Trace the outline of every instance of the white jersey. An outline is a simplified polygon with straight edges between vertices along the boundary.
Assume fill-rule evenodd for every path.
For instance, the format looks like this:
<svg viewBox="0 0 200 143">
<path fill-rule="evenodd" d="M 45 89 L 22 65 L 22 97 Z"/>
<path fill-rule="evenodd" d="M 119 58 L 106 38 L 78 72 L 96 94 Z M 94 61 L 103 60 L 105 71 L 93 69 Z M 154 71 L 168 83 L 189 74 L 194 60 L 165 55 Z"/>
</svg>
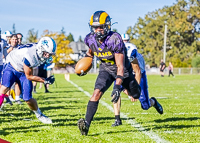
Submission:
<svg viewBox="0 0 200 143">
<path fill-rule="evenodd" d="M 7 45 L 7 42 L 3 39 L 1 39 L 0 46 L 0 65 L 3 65 L 3 55 L 4 47 L 8 46 Z"/>
<path fill-rule="evenodd" d="M 127 42 L 125 42 L 125 44 L 127 51 L 127 55 L 130 61 L 130 59 L 133 59 L 133 57 L 131 57 L 131 54 L 134 49 L 138 50 L 137 49 L 137 48 L 134 44 Z M 137 51 L 137 56 L 136 57 L 138 61 L 141 72 L 142 74 L 145 70 L 145 62 L 143 56 L 139 53 Z"/>
<path fill-rule="evenodd" d="M 38 56 L 36 52 L 36 45 L 38 44 L 25 44 L 27 45 L 23 45 L 17 48 L 10 52 L 6 58 L 6 63 L 10 63 L 15 69 L 22 72 L 24 71 L 23 67 L 24 63 L 28 66 L 32 68 L 39 66 L 41 63 Z M 26 64 L 28 61 L 28 65 Z"/>
</svg>

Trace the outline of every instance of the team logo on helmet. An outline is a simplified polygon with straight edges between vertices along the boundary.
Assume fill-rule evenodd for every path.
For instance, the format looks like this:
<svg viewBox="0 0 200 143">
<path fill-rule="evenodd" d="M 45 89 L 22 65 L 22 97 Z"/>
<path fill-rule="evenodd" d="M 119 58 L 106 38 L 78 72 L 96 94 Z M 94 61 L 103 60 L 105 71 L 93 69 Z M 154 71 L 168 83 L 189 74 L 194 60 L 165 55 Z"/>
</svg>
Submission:
<svg viewBox="0 0 200 143">
<path fill-rule="evenodd" d="M 49 47 L 48 42 L 47 40 L 43 40 L 42 43 L 42 45 L 47 47 L 48 48 Z"/>
</svg>

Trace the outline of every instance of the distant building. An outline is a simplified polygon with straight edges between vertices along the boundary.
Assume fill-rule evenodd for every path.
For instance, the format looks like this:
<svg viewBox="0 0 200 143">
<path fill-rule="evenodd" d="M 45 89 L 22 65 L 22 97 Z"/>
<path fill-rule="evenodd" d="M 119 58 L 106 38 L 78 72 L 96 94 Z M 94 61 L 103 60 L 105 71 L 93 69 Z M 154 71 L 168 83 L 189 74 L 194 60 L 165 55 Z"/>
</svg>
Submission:
<svg viewBox="0 0 200 143">
<path fill-rule="evenodd" d="M 72 54 L 70 54 L 70 57 L 73 59 L 71 60 L 77 61 L 83 57 L 84 57 L 88 49 L 89 49 L 87 45 L 83 42 L 73 42 L 75 41 L 72 42 L 68 45 L 71 49 L 72 47 L 72 49 L 74 53 Z"/>
</svg>

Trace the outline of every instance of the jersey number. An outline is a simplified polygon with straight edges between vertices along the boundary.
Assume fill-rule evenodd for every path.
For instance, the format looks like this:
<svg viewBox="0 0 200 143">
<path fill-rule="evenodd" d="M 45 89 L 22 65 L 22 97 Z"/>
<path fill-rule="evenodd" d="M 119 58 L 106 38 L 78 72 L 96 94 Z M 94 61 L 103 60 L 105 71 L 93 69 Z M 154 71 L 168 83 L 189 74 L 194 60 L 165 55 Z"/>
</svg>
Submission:
<svg viewBox="0 0 200 143">
<path fill-rule="evenodd" d="M 106 59 L 101 59 L 107 63 L 111 63 L 109 64 L 114 65 L 114 61 L 113 61 Z"/>
</svg>

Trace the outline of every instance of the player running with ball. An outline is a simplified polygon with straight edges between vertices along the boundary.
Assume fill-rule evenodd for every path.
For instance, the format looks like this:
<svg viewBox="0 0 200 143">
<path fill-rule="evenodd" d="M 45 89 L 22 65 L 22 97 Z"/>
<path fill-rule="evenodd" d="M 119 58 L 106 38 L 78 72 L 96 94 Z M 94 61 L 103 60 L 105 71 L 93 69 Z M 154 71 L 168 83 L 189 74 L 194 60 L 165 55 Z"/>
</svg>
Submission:
<svg viewBox="0 0 200 143">
<path fill-rule="evenodd" d="M 134 99 L 138 99 L 140 96 L 140 91 L 141 93 L 140 87 L 137 82 L 132 72 L 132 68 L 127 56 L 125 53 L 126 49 L 121 37 L 118 33 L 111 31 L 111 19 L 109 15 L 104 11 L 97 11 L 91 16 L 89 25 L 92 32 L 88 34 L 85 39 L 85 43 L 89 48 L 88 53 L 87 51 L 86 56 L 92 57 L 96 56 L 101 60 L 100 69 L 98 76 L 96 80 L 95 86 L 93 94 L 88 103 L 86 112 L 85 119 L 80 119 L 78 122 L 78 126 L 80 131 L 82 135 L 87 135 L 88 133 L 91 122 L 97 110 L 100 99 L 104 93 L 112 84 L 116 79 L 116 84 L 111 94 L 112 98 L 112 102 L 117 102 L 120 96 L 120 86 L 122 85 L 126 88 L 129 93 Z M 79 75 L 85 75 L 82 73 Z"/>
</svg>

